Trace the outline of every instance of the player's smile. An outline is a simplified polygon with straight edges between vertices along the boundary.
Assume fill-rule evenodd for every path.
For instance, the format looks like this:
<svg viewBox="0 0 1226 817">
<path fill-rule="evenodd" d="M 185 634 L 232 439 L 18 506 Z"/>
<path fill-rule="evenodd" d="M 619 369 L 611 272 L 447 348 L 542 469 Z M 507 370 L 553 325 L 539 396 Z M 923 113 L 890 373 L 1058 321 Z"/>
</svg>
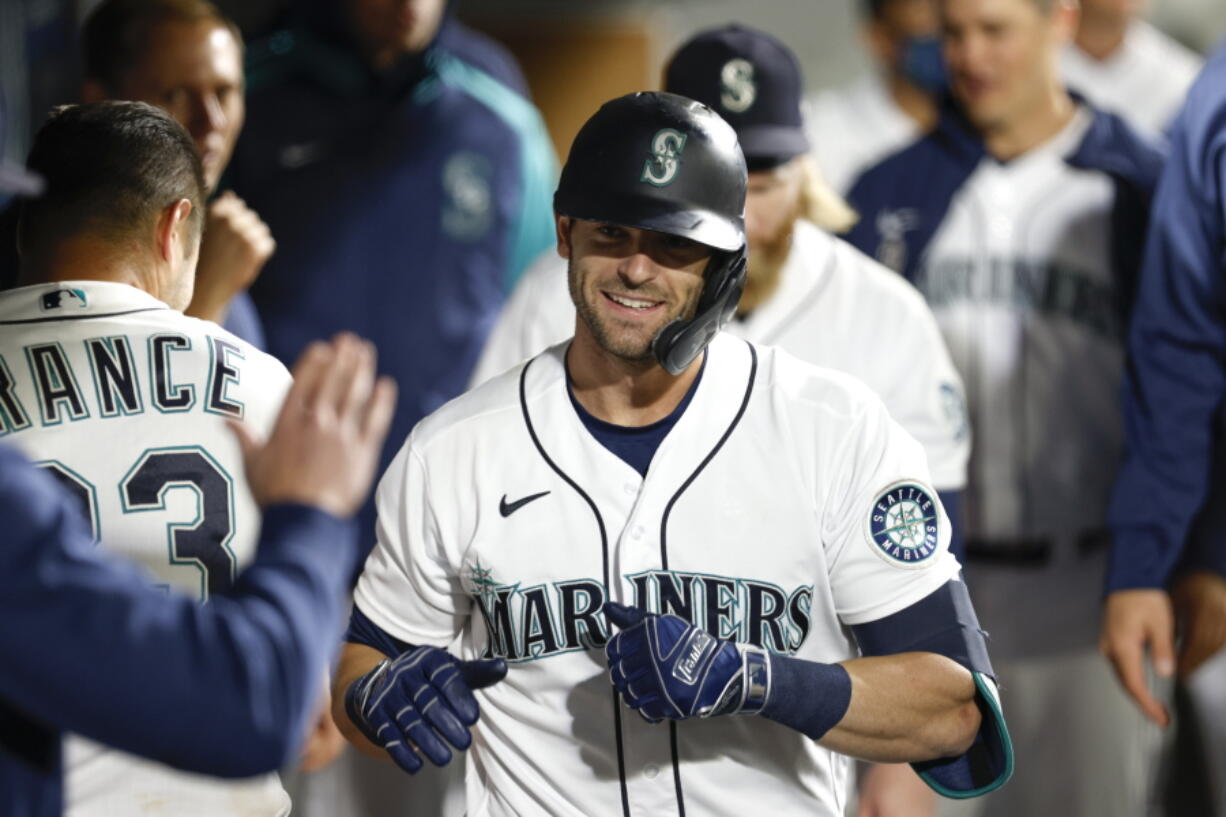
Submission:
<svg viewBox="0 0 1226 817">
<path fill-rule="evenodd" d="M 667 323 L 692 311 L 702 287 L 702 274 L 710 254 L 709 248 L 680 237 L 613 224 L 567 219 L 559 225 L 570 262 L 570 283 L 572 299 L 582 322 L 599 347 L 619 357 L 635 360 L 649 358 L 652 340 Z"/>
<path fill-rule="evenodd" d="M 653 300 L 622 293 L 616 293 L 605 290 L 600 291 L 615 313 L 623 313 L 635 317 L 648 314 L 654 315 L 659 312 L 666 302 L 662 300 Z"/>
</svg>

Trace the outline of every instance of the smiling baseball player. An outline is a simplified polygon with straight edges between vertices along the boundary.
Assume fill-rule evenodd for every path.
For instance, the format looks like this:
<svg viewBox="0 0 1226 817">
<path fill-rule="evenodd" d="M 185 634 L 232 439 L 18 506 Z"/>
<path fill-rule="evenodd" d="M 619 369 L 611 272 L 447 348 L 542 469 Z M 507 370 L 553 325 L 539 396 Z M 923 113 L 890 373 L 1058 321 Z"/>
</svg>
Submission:
<svg viewBox="0 0 1226 817">
<path fill-rule="evenodd" d="M 892 417 L 924 446 L 933 482 L 955 526 L 951 550 L 960 557 L 959 510 L 970 446 L 962 386 L 931 311 L 917 290 L 891 271 L 818 226 L 833 219 L 811 203 L 832 195 L 808 169 L 810 146 L 801 121 L 802 80 L 798 60 L 785 44 L 763 32 L 735 24 L 700 33 L 677 49 L 665 72 L 666 90 L 700 101 L 720 113 L 735 129 L 749 169 L 746 208 L 747 290 L 726 330 L 753 342 L 778 346 L 808 362 L 846 372 L 864 381 L 884 402 Z M 552 249 L 533 264 L 509 298 L 482 352 L 471 382 L 481 383 L 572 335 L 576 311 L 566 289 L 567 262 Z"/>
<path fill-rule="evenodd" d="M 966 796 L 1000 785 L 1012 760 L 985 646 L 948 544 L 948 523 L 929 481 L 921 447 L 896 425 L 867 387 L 845 376 L 720 333 L 743 288 L 745 164 L 733 130 L 708 107 L 672 94 L 640 93 L 607 102 L 578 133 L 555 196 L 559 249 L 570 262 L 569 287 L 578 312 L 574 337 L 445 406 L 417 426 L 379 486 L 378 542 L 355 589 L 356 608 L 335 685 L 334 714 L 351 741 L 412 771 L 472 747 L 466 772 L 469 815 L 578 815 L 791 813 L 841 815 L 849 757 L 918 762 L 937 787 Z"/>
</svg>

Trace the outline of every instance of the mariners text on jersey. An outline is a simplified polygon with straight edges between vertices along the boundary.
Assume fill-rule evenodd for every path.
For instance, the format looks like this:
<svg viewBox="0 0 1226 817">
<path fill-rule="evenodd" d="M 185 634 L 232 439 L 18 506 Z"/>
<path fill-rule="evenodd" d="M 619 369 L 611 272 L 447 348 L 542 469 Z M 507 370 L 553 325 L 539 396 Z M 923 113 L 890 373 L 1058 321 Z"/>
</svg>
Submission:
<svg viewBox="0 0 1226 817">
<path fill-rule="evenodd" d="M 750 643 L 780 654 L 793 654 L 805 640 L 809 630 L 813 588 L 811 584 L 798 584 L 790 590 L 770 582 L 678 571 L 650 570 L 622 577 L 632 589 L 630 597 L 632 605 L 657 613 L 676 615 L 705 630 L 742 643 Z M 523 587 L 500 582 L 478 563 L 468 571 L 469 591 L 479 610 L 490 637 L 483 657 L 503 657 L 511 661 L 535 660 L 566 651 L 602 648 L 611 636 L 600 608 L 608 599 L 600 579 L 588 578 Z"/>
<path fill-rule="evenodd" d="M 779 813 L 840 814 L 850 761 L 767 719 L 710 718 L 661 727 L 627 715 L 612 693 L 601 647 L 611 634 L 599 605 L 612 601 L 681 616 L 706 631 L 811 661 L 836 662 L 857 654 L 846 628 L 892 615 L 923 599 L 958 573 L 957 561 L 948 551 L 949 525 L 930 483 L 923 450 L 889 415 L 870 389 L 849 376 L 808 365 L 775 348 L 758 347 L 722 333 L 709 346 L 703 375 L 690 402 L 642 475 L 592 436 L 575 410 L 567 390 L 563 343 L 459 398 L 419 424 L 385 475 L 378 490 L 378 540 L 355 590 L 355 607 L 386 635 L 405 643 L 452 647 L 462 659 L 505 655 L 511 667 L 503 682 L 480 691 L 481 710 L 467 764 L 469 814 L 491 817 L 515 814 L 577 815 Z M 881 504 L 896 508 L 874 534 L 871 526 Z M 731 779 L 754 800 L 741 803 L 725 784 Z M 533 758 L 550 758 L 544 775 Z M 514 747 L 534 746 L 532 759 Z"/>
</svg>

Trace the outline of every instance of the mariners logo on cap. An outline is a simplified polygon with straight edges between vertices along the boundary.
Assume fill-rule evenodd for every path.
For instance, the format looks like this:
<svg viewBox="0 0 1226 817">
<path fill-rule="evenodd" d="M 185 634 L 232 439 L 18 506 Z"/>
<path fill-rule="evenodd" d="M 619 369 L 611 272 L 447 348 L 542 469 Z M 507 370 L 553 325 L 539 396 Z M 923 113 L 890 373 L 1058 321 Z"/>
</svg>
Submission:
<svg viewBox="0 0 1226 817">
<path fill-rule="evenodd" d="M 721 70 L 721 88 L 720 101 L 723 108 L 732 113 L 743 113 L 751 107 L 756 99 L 756 85 L 754 79 L 754 67 L 748 60 L 737 58 L 728 61 Z"/>
<path fill-rule="evenodd" d="M 652 157 L 645 161 L 640 180 L 661 187 L 673 182 L 679 168 L 679 157 L 686 144 L 687 136 L 679 131 L 671 128 L 659 130 L 652 138 L 651 152 Z"/>
<path fill-rule="evenodd" d="M 905 482 L 892 485 L 876 499 L 870 513 L 868 526 L 869 538 L 883 558 L 895 565 L 911 567 L 925 566 L 938 549 L 939 514 L 937 504 L 927 490 L 914 483 Z"/>
</svg>

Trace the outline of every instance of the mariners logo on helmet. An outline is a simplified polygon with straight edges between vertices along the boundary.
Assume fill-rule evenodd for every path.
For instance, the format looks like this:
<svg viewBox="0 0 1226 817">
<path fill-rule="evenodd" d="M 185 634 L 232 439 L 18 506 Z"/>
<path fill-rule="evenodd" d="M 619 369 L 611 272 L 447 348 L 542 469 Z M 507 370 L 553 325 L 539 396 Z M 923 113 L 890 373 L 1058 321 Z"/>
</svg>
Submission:
<svg viewBox="0 0 1226 817">
<path fill-rule="evenodd" d="M 645 161 L 640 181 L 644 181 L 659 187 L 667 186 L 675 179 L 679 166 L 678 158 L 685 146 L 687 139 L 686 135 L 672 128 L 666 128 L 657 132 L 653 137 L 651 151 L 652 157 Z"/>
<path fill-rule="evenodd" d="M 728 61 L 721 70 L 721 89 L 720 102 L 722 107 L 731 113 L 743 113 L 751 107 L 756 100 L 756 88 L 753 65 L 745 59 L 737 58 Z"/>
<path fill-rule="evenodd" d="M 924 566 L 938 550 L 939 513 L 937 504 L 927 490 L 913 483 L 897 483 L 884 491 L 874 503 L 869 518 L 868 530 L 870 538 L 880 554 L 889 562 L 900 566 L 915 567 Z"/>
</svg>

